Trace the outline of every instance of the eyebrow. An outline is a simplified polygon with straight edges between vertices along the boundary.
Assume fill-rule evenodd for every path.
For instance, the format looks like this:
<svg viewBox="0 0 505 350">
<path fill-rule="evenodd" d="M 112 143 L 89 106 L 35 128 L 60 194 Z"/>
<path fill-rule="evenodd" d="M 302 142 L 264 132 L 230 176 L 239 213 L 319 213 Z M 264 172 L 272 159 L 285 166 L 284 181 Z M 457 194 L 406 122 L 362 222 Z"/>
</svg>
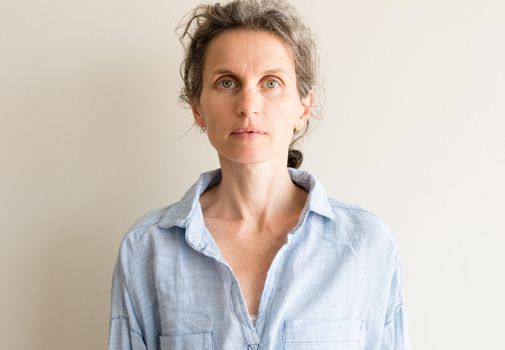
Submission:
<svg viewBox="0 0 505 350">
<path fill-rule="evenodd" d="M 230 75 L 237 76 L 237 74 L 232 71 L 228 69 L 222 68 L 220 68 L 212 72 L 212 76 L 220 75 L 224 74 L 225 75 Z M 269 69 L 263 72 L 262 71 L 262 75 L 266 75 L 277 74 L 281 73 L 282 74 L 287 75 L 286 71 L 280 68 L 272 68 L 274 69 Z"/>
</svg>

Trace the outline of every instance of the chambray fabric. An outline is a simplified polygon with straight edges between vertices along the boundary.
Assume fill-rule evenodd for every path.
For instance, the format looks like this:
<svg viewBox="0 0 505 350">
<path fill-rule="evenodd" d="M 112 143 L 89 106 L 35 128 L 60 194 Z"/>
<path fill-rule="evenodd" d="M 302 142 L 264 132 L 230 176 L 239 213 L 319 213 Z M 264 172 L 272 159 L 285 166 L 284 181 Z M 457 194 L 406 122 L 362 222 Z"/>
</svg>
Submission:
<svg viewBox="0 0 505 350">
<path fill-rule="evenodd" d="M 122 240 L 113 276 L 109 349 L 160 350 L 243 349 L 278 350 L 282 349 L 325 350 L 373 350 L 410 349 L 405 307 L 402 292 L 402 271 L 397 242 L 388 228 L 376 216 L 358 207 L 339 202 L 329 197 L 320 183 L 314 176 L 303 170 L 288 168 L 292 181 L 306 189 L 309 195 L 297 224 L 289 234 L 287 241 L 278 252 L 269 269 L 261 299 L 256 324 L 252 324 L 236 278 L 204 223 L 199 197 L 203 191 L 221 181 L 221 169 L 203 173 L 178 203 L 149 212 L 130 228 Z"/>
</svg>

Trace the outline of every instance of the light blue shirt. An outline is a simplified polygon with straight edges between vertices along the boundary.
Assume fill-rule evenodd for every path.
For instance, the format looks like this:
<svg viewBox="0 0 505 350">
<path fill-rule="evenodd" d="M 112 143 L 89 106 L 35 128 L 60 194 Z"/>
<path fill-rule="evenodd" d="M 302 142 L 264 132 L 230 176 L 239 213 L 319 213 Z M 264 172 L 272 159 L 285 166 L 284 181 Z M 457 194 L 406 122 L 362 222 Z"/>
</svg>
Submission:
<svg viewBox="0 0 505 350">
<path fill-rule="evenodd" d="M 148 213 L 129 229 L 121 244 L 113 278 L 109 349 L 216 350 L 258 349 L 263 350 L 327 350 L 375 350 L 410 349 L 405 307 L 403 302 L 401 276 L 402 272 L 397 242 L 389 230 L 376 216 L 360 208 L 339 202 L 329 197 L 317 179 L 306 171 L 288 168 L 292 180 L 308 192 L 308 198 L 297 224 L 289 233 L 287 241 L 278 252 L 269 268 L 260 301 L 256 324 L 252 323 L 236 277 L 204 223 L 199 197 L 206 189 L 221 181 L 221 169 L 205 172 L 177 203 Z"/>
</svg>

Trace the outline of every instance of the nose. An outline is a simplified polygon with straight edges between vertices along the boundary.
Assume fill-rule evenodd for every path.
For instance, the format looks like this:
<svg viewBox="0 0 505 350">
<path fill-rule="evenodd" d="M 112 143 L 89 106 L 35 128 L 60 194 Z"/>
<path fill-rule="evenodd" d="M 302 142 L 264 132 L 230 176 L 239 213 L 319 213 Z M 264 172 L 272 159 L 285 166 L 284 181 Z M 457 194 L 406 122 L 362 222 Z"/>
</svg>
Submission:
<svg viewBox="0 0 505 350">
<path fill-rule="evenodd" d="M 237 98 L 237 115 L 241 116 L 250 117 L 256 115 L 258 115 L 261 109 L 261 99 L 260 92 L 256 91 L 252 88 L 244 88 L 238 93 Z"/>
</svg>

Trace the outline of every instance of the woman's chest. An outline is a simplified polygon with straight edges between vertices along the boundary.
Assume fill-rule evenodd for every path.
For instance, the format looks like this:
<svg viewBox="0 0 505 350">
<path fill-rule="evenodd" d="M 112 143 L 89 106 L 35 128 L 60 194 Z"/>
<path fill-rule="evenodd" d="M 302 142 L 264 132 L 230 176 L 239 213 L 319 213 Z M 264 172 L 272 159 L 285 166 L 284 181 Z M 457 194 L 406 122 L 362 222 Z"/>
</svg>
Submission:
<svg viewBox="0 0 505 350">
<path fill-rule="evenodd" d="M 234 236 L 231 233 L 227 234 L 221 230 L 214 229 L 213 237 L 224 259 L 232 270 L 239 284 L 242 295 L 247 305 L 249 313 L 254 314 L 258 314 L 259 304 L 267 275 L 269 269 L 276 255 L 284 243 L 285 239 L 264 235 L 260 236 L 256 239 Z"/>
<path fill-rule="evenodd" d="M 226 343 L 214 344 L 220 348 L 242 348 L 243 330 L 248 328 L 247 313 L 260 314 L 258 331 L 264 330 L 262 345 L 268 349 L 304 349 L 358 349 L 362 320 L 370 320 L 368 306 L 371 302 L 375 307 L 379 304 L 370 300 L 371 294 L 376 295 L 370 284 L 372 274 L 347 250 L 307 242 L 293 246 L 293 240 L 284 247 L 281 240 L 276 246 L 274 241 L 264 245 L 240 244 L 229 240 L 221 241 L 217 237 L 216 242 L 231 271 L 211 254 L 214 250 L 196 252 L 190 247 L 183 244 L 176 254 L 165 254 L 159 258 L 160 266 L 155 266 L 157 296 L 161 326 L 161 334 L 170 336 L 174 341 L 189 342 L 193 348 L 204 348 L 192 338 L 197 334 L 208 334 L 203 332 L 214 332 L 215 339 L 226 339 Z M 258 313 L 260 300 L 268 306 Z M 233 277 L 237 279 L 243 299 L 240 294 Z M 269 279 L 265 285 L 267 274 Z"/>
</svg>

